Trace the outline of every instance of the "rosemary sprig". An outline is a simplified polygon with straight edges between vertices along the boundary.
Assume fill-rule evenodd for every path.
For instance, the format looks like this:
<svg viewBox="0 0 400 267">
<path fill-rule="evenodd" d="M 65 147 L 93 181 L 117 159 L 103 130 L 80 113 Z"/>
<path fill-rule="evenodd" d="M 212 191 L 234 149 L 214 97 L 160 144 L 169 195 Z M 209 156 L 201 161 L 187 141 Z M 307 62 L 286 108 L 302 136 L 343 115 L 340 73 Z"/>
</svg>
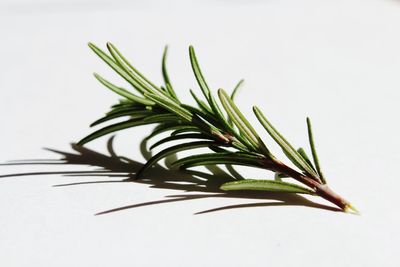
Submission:
<svg viewBox="0 0 400 267">
<path fill-rule="evenodd" d="M 161 151 L 148 160 L 141 170 L 136 173 L 136 178 L 140 179 L 144 173 L 156 163 L 170 155 L 183 151 L 193 150 L 199 148 L 209 148 L 210 152 L 197 154 L 179 159 L 172 163 L 172 167 L 178 167 L 182 169 L 198 166 L 221 164 L 228 165 L 240 165 L 260 168 L 276 172 L 276 180 L 258 179 L 242 179 L 232 182 L 221 184 L 221 190 L 256 190 L 317 195 L 331 202 L 344 211 L 358 212 L 350 203 L 335 193 L 327 186 L 325 178 L 322 173 L 316 151 L 310 118 L 307 118 L 307 123 L 309 142 L 312 154 L 312 162 L 303 148 L 295 149 L 276 129 L 269 121 L 258 107 L 253 108 L 254 113 L 267 132 L 282 149 L 284 153 L 294 166 L 290 167 L 279 160 L 272 154 L 259 135 L 241 112 L 234 102 L 235 94 L 243 81 L 239 82 L 230 96 L 222 89 L 218 89 L 218 103 L 205 79 L 200 67 L 193 47 L 189 46 L 189 56 L 194 75 L 203 95 L 204 101 L 191 90 L 196 106 L 185 104 L 180 101 L 174 89 L 166 67 L 167 48 L 165 48 L 162 60 L 162 73 L 164 82 L 164 86 L 157 86 L 137 70 L 119 51 L 114 45 L 107 43 L 108 54 L 90 42 L 89 47 L 118 74 L 130 84 L 136 93 L 113 84 L 97 74 L 93 74 L 102 84 L 114 92 L 123 97 L 104 117 L 94 122 L 91 127 L 121 117 L 128 118 L 124 121 L 109 125 L 94 132 L 81 140 L 78 145 L 83 145 L 104 135 L 121 130 L 142 125 L 153 124 L 157 125 L 148 139 L 166 132 L 171 134 L 152 145 L 151 149 L 172 141 L 182 141 L 182 143 L 173 145 Z M 282 178 L 291 178 L 303 184 L 303 186 L 287 181 L 282 181 Z"/>
</svg>

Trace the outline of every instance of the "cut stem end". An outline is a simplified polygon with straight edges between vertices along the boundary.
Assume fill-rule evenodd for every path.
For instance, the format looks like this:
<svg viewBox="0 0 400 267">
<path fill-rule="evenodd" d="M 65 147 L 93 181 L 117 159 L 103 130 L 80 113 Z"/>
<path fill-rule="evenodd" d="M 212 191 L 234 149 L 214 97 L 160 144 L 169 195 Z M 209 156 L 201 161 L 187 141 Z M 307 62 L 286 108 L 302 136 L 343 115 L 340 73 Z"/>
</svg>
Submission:
<svg viewBox="0 0 400 267">
<path fill-rule="evenodd" d="M 360 215 L 360 212 L 353 206 L 349 203 L 344 207 L 343 211 L 346 213 L 350 213 L 356 215 Z"/>
</svg>

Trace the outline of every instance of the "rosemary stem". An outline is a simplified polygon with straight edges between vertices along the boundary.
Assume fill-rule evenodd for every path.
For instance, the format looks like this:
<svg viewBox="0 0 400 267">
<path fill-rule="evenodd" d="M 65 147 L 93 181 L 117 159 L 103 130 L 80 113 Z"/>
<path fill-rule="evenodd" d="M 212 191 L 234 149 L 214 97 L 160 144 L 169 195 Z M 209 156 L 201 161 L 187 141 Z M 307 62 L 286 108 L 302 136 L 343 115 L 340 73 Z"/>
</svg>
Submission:
<svg viewBox="0 0 400 267">
<path fill-rule="evenodd" d="M 324 184 L 293 169 L 281 162 L 274 160 L 265 159 L 264 164 L 265 168 L 284 174 L 291 177 L 309 187 L 319 196 L 334 204 L 338 207 L 345 212 L 353 211 L 355 213 L 359 212 L 346 200 L 333 191 L 330 187 Z"/>
</svg>

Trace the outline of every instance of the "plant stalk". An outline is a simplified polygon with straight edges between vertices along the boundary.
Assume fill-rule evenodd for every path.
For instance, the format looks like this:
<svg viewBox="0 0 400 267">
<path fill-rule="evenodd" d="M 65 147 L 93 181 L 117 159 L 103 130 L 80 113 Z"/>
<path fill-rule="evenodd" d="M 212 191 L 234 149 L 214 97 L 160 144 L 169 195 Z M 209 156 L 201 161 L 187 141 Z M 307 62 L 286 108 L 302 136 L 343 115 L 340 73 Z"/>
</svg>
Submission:
<svg viewBox="0 0 400 267">
<path fill-rule="evenodd" d="M 317 180 L 301 173 L 291 168 L 283 163 L 276 160 L 266 159 L 263 163 L 266 168 L 273 171 L 286 175 L 293 178 L 299 182 L 309 187 L 319 196 L 334 204 L 338 207 L 345 212 L 352 212 L 358 214 L 359 212 L 345 199 L 333 191 L 328 185 L 324 184 Z"/>
</svg>

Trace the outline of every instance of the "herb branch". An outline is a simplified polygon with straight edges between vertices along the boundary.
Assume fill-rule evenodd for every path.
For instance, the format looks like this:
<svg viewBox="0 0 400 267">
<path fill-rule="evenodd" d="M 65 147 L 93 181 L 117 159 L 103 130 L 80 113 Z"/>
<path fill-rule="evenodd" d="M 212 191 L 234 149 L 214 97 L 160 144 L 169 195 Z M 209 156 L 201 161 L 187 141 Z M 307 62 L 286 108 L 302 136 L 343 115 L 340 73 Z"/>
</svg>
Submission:
<svg viewBox="0 0 400 267">
<path fill-rule="evenodd" d="M 126 120 L 103 127 L 82 139 L 78 144 L 82 145 L 107 134 L 125 129 L 142 125 L 153 124 L 157 125 L 147 139 L 169 132 L 168 136 L 153 144 L 151 149 L 173 141 L 181 141 L 181 143 L 172 145 L 154 155 L 136 174 L 136 179 L 140 179 L 145 172 L 161 160 L 175 153 L 202 148 L 210 148 L 208 153 L 199 153 L 179 159 L 172 163 L 172 167 L 184 169 L 197 166 L 223 164 L 228 166 L 233 165 L 239 165 L 260 168 L 275 172 L 276 180 L 256 179 L 238 179 L 232 182 L 221 184 L 221 190 L 255 190 L 316 195 L 328 200 L 346 212 L 358 212 L 352 205 L 329 188 L 321 169 L 315 146 L 314 137 L 311 124 L 311 119 L 307 118 L 308 137 L 311 150 L 311 160 L 303 148 L 295 149 L 274 127 L 258 107 L 252 107 L 258 120 L 266 131 L 281 148 L 288 159 L 293 163 L 293 167 L 286 165 L 275 157 L 268 148 L 259 135 L 235 104 L 234 99 L 237 91 L 244 81 L 239 82 L 230 96 L 224 89 L 218 89 L 218 101 L 214 96 L 202 73 L 193 47 L 189 46 L 189 56 L 193 72 L 202 93 L 202 99 L 193 90 L 189 90 L 197 106 L 185 104 L 180 101 L 175 91 L 167 71 L 166 62 L 168 49 L 166 46 L 162 59 L 162 73 L 164 82 L 164 86 L 157 86 L 137 70 L 120 52 L 113 44 L 107 43 L 108 54 L 93 44 L 89 42 L 89 47 L 106 63 L 125 80 L 129 83 L 136 92 L 117 86 L 95 73 L 95 78 L 106 87 L 122 97 L 119 103 L 112 106 L 110 111 L 103 117 L 94 122 L 93 126 L 124 117 Z M 294 179 L 302 185 L 287 180 Z"/>
</svg>

